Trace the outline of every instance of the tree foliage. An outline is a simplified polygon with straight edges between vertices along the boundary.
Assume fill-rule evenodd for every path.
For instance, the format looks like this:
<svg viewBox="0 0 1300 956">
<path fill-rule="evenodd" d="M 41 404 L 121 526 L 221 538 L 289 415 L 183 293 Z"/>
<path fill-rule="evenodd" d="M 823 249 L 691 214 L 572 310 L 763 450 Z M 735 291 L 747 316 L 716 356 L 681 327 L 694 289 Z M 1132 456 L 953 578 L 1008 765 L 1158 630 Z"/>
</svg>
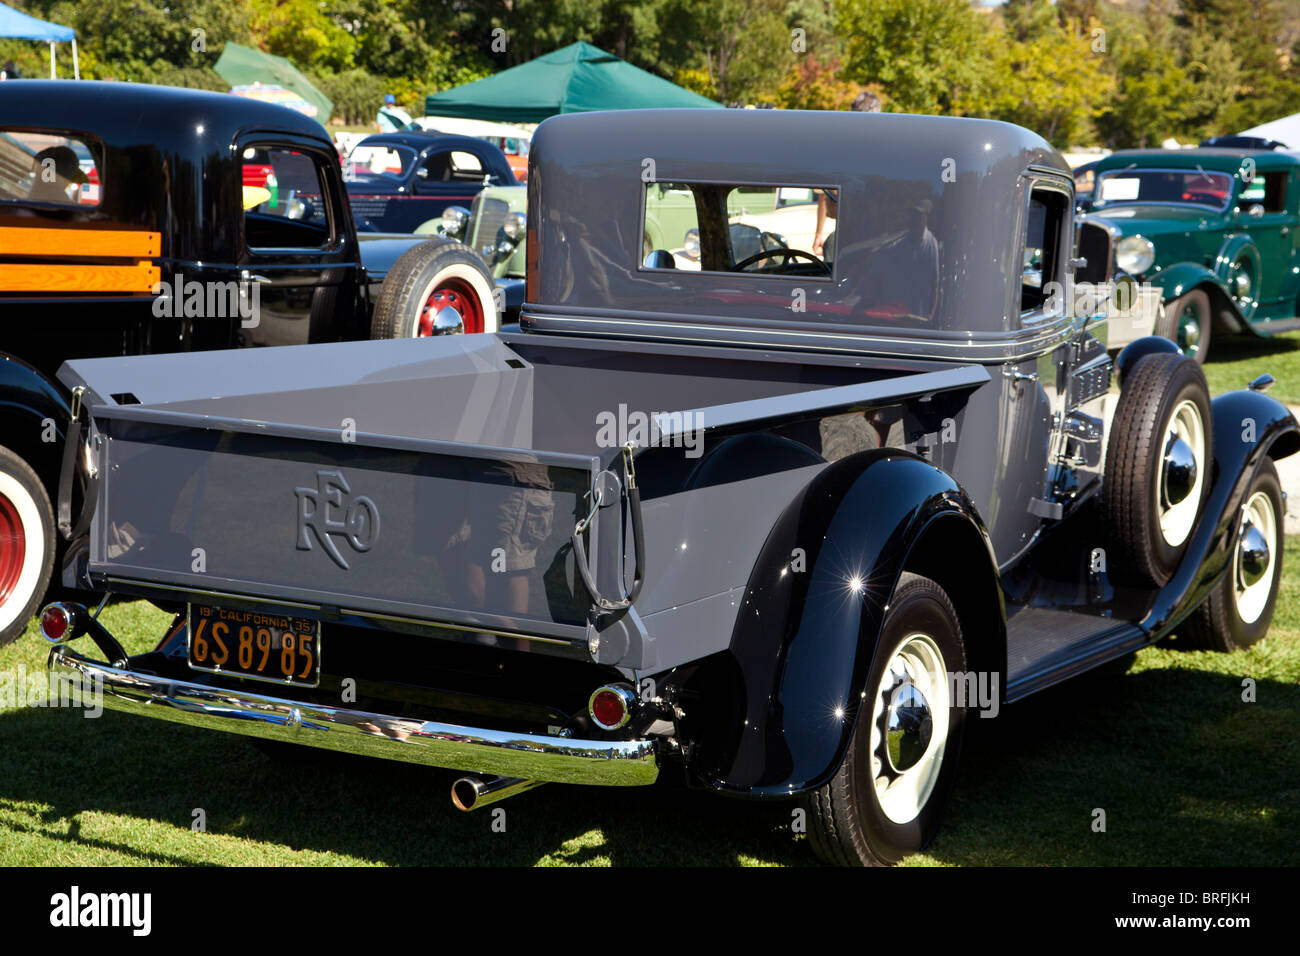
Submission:
<svg viewBox="0 0 1300 956">
<path fill-rule="evenodd" d="M 1300 4 L 1293 0 L 1012 0 L 990 10 L 974 0 L 98 0 L 8 0 L 24 12 L 77 29 L 83 76 L 224 89 L 212 67 L 227 42 L 240 42 L 286 57 L 315 80 L 351 122 L 369 122 L 386 92 L 417 113 L 425 95 L 515 65 L 580 39 L 591 42 L 630 62 L 722 102 L 841 110 L 865 87 L 876 92 L 889 110 L 993 117 L 1029 126 L 1061 146 L 1091 144 L 1118 147 L 1236 132 L 1300 109 Z M 0 61 L 13 58 L 27 75 L 41 76 L 48 70 L 48 52 L 38 44 L 0 39 Z"/>
</svg>

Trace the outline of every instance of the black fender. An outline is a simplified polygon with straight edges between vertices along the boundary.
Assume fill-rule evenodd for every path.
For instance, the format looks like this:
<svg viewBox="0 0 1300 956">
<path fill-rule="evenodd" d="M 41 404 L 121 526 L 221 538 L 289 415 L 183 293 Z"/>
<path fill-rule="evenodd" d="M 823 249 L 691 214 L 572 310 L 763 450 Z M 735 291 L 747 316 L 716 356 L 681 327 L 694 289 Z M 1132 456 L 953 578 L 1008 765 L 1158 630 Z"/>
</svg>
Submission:
<svg viewBox="0 0 1300 956">
<path fill-rule="evenodd" d="M 1238 529 L 1242 499 L 1265 458 L 1280 459 L 1300 451 L 1300 425 L 1284 404 L 1258 391 L 1238 390 L 1214 398 L 1210 404 L 1213 424 L 1212 486 L 1182 563 L 1168 584 L 1161 591 L 1142 625 L 1155 639 L 1171 632 L 1204 598 L 1227 568 Z"/>
<path fill-rule="evenodd" d="M 1172 340 L 1159 336 L 1152 335 L 1139 338 L 1130 343 L 1121 350 L 1115 361 L 1115 370 L 1121 387 L 1129 371 L 1133 369 L 1139 360 L 1151 354 L 1182 354 L 1180 349 Z"/>
<path fill-rule="evenodd" d="M 25 361 L 0 352 L 0 444 L 9 448 L 28 462 L 45 483 L 52 501 L 56 497 L 59 467 L 68 425 L 71 417 L 70 400 L 64 389 Z"/>
<path fill-rule="evenodd" d="M 851 455 L 827 467 L 787 506 L 774 525 L 753 568 L 726 656 L 736 708 L 728 720 L 715 720 L 691 767 L 696 780 L 710 789 L 755 797 L 785 797 L 818 787 L 837 771 L 852 735 L 889 596 L 924 538 L 930 543 L 918 569 L 922 574 L 945 560 L 984 602 L 977 611 L 969 599 L 962 629 L 979 629 L 988 644 L 1000 640 L 995 657 L 1000 668 L 1005 664 L 1005 614 L 991 543 L 974 506 L 952 477 L 920 457 L 895 449 L 878 449 Z"/>
</svg>

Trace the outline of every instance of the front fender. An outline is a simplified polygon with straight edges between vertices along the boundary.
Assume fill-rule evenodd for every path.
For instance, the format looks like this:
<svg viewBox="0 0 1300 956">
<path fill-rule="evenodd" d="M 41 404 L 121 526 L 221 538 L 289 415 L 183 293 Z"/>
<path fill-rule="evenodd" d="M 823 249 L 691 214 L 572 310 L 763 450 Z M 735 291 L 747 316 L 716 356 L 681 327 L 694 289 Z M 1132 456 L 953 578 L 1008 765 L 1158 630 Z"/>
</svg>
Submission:
<svg viewBox="0 0 1300 956">
<path fill-rule="evenodd" d="M 965 575 L 996 588 L 996 565 L 976 509 L 952 477 L 922 458 L 894 449 L 878 449 L 849 456 L 824 469 L 778 518 L 752 571 L 729 648 L 740 706 L 728 738 L 713 749 L 707 766 L 695 768 L 706 787 L 749 796 L 788 796 L 820 786 L 838 770 L 852 735 L 887 603 L 914 546 L 935 521 L 946 521 L 944 534 L 981 540 L 977 560 L 988 562 L 988 575 L 979 567 L 964 568 Z M 965 529 L 951 527 L 957 518 Z"/>
<path fill-rule="evenodd" d="M 1161 287 L 1162 297 L 1166 303 L 1201 285 L 1208 284 L 1216 288 L 1226 296 L 1227 290 L 1223 281 L 1216 273 L 1197 263 L 1183 262 L 1172 266 L 1160 272 L 1152 281 Z"/>
<path fill-rule="evenodd" d="M 1196 263 L 1179 263 L 1163 271 L 1151 281 L 1161 287 L 1163 301 L 1167 304 L 1174 299 L 1195 288 L 1203 288 L 1209 296 L 1212 313 L 1216 320 L 1214 325 L 1233 332 L 1253 332 L 1253 328 L 1234 303 L 1225 279 L 1218 273 Z M 1242 247 L 1250 244 L 1249 237 L 1237 236 L 1230 238 L 1223 246 L 1216 260 L 1216 269 L 1226 270 Z M 1225 265 L 1224 255 L 1230 256 Z"/>
<path fill-rule="evenodd" d="M 1238 528 L 1242 499 L 1266 456 L 1279 460 L 1300 451 L 1300 424 L 1282 402 L 1259 392 L 1241 390 L 1227 393 L 1212 400 L 1214 478 L 1203 512 L 1178 571 L 1161 592 L 1142 626 L 1156 637 L 1167 634 L 1201 602 L 1227 567 Z"/>
</svg>

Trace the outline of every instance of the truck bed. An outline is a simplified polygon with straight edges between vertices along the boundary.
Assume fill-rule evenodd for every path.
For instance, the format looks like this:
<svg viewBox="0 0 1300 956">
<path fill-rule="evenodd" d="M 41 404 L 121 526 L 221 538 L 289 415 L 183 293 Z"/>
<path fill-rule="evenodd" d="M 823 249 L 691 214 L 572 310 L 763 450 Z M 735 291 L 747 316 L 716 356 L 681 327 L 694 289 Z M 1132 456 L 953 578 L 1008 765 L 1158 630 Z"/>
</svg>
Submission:
<svg viewBox="0 0 1300 956">
<path fill-rule="evenodd" d="M 111 590 L 163 589 L 235 600 L 250 596 L 312 616 L 343 615 L 499 630 L 562 647 L 585 645 L 590 599 L 574 572 L 571 531 L 589 511 L 589 491 L 603 469 L 619 470 L 619 445 L 634 440 L 644 499 L 646 583 L 636 607 L 644 621 L 662 613 L 665 624 L 688 603 L 723 631 L 766 534 L 785 503 L 829 460 L 882 443 L 905 445 L 904 411 L 897 414 L 891 435 L 866 427 L 864 411 L 940 392 L 969 390 L 989 380 L 981 366 L 499 334 L 73 361 L 59 372 L 68 387 L 83 386 L 102 444 L 88 570 L 95 585 Z M 589 535 L 599 582 L 622 576 L 628 553 L 624 508 L 603 508 Z M 638 411 L 661 426 L 656 449 L 635 432 Z"/>
</svg>

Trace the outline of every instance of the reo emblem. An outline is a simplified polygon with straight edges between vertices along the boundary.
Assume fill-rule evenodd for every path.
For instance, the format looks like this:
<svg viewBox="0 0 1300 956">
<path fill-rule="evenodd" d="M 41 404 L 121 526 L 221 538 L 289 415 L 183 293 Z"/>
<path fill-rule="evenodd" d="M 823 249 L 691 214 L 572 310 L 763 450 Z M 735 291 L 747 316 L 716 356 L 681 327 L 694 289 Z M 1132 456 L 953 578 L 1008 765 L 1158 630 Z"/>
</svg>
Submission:
<svg viewBox="0 0 1300 956">
<path fill-rule="evenodd" d="M 343 570 L 348 570 L 349 566 L 333 538 L 340 535 L 356 552 L 363 553 L 369 551 L 377 539 L 380 531 L 380 516 L 374 501 L 363 495 L 352 496 L 349 484 L 341 471 L 321 470 L 317 472 L 317 488 L 298 487 L 293 490 L 297 500 L 297 524 L 296 549 L 309 551 L 313 549 L 312 540 L 313 536 L 332 560 Z"/>
</svg>

